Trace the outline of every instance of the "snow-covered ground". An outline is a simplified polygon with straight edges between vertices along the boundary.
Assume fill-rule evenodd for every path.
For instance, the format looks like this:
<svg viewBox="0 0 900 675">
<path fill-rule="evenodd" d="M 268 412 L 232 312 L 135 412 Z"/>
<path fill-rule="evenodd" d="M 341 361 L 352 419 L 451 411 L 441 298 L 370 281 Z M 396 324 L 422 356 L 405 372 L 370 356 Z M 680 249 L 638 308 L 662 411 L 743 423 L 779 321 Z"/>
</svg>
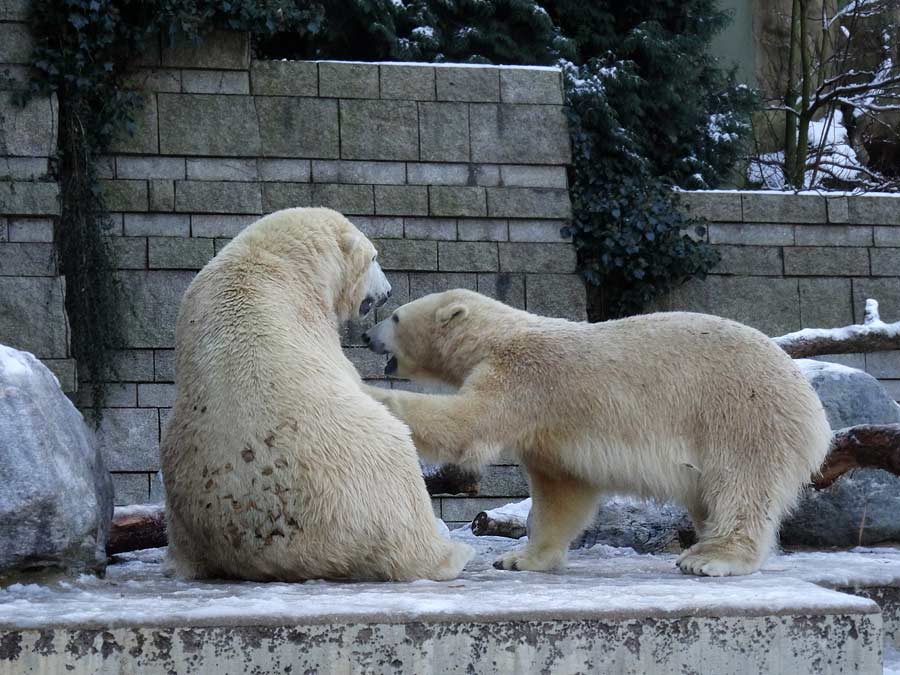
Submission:
<svg viewBox="0 0 900 675">
<path fill-rule="evenodd" d="M 884 654 L 884 660 L 883 675 L 900 675 L 900 649 L 889 645 L 885 647 Z"/>
<path fill-rule="evenodd" d="M 460 579 L 451 582 L 373 583 L 308 582 L 304 584 L 212 582 L 188 582 L 166 577 L 161 570 L 165 549 L 152 549 L 121 555 L 122 562 L 110 566 L 104 580 L 87 575 L 46 585 L 16 584 L 0 591 L 0 629 L 76 626 L 85 627 L 219 625 L 223 623 L 249 623 L 265 625 L 304 621 L 327 622 L 364 618 L 377 621 L 525 618 L 539 619 L 586 616 L 667 616 L 795 613 L 826 608 L 864 612 L 874 607 L 870 601 L 821 586 L 900 585 L 900 551 L 893 549 L 857 549 L 848 552 L 787 554 L 773 557 L 761 572 L 745 577 L 717 579 L 683 576 L 674 565 L 675 555 L 639 555 L 632 550 L 600 546 L 572 552 L 567 569 L 553 574 L 497 571 L 490 564 L 497 555 L 525 542 L 491 537 L 476 538 L 463 529 L 451 535 L 469 541 L 479 552 Z"/>
</svg>

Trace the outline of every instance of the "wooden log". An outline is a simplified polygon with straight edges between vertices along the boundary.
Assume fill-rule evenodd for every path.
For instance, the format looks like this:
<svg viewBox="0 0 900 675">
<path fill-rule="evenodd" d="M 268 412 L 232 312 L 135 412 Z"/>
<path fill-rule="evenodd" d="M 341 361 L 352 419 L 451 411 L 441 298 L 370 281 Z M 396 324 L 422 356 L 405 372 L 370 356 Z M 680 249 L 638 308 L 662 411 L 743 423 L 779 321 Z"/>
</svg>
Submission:
<svg viewBox="0 0 900 675">
<path fill-rule="evenodd" d="M 475 494 L 479 491 L 480 483 L 480 474 L 462 469 L 457 466 L 448 464 L 434 467 L 427 467 L 423 473 L 427 490 L 430 495 L 446 494 L 453 495 L 466 494 L 470 495 Z"/>
<path fill-rule="evenodd" d="M 114 513 L 107 540 L 106 553 L 110 555 L 140 549 L 161 547 L 167 545 L 165 514 L 164 503 L 153 505 L 141 505 L 117 508 Z"/>
<path fill-rule="evenodd" d="M 813 486 L 817 489 L 824 489 L 833 484 L 839 477 L 856 468 L 878 468 L 900 476 L 900 424 L 888 425 L 859 425 L 839 430 L 834 433 L 831 449 L 818 475 L 813 478 Z"/>
<path fill-rule="evenodd" d="M 852 325 L 839 328 L 821 329 L 806 329 L 771 339 L 793 358 L 804 358 L 826 354 L 835 354 L 895 350 L 900 349 L 900 321 L 888 324 L 880 320 L 877 300 L 867 299 L 863 324 Z"/>
<path fill-rule="evenodd" d="M 520 518 L 510 517 L 495 517 L 484 511 L 477 514 L 473 520 L 471 526 L 472 533 L 478 536 L 496 536 L 517 539 L 524 537 L 526 534 L 526 522 Z"/>
<path fill-rule="evenodd" d="M 477 536 L 497 536 L 518 539 L 527 535 L 527 520 L 532 503 L 530 498 L 525 500 L 478 513 L 472 521 L 471 530 Z"/>
</svg>

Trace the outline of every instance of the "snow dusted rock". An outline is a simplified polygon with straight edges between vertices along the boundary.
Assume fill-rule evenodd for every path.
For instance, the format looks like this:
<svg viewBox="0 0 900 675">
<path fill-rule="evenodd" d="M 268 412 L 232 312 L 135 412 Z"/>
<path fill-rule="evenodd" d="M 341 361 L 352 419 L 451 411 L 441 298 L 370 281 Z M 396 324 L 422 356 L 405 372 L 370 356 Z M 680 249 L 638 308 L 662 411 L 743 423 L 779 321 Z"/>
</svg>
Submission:
<svg viewBox="0 0 900 675">
<path fill-rule="evenodd" d="M 833 546 L 854 546 L 900 541 L 900 478 L 882 470 L 862 469 L 843 476 L 831 487 L 822 491 L 806 490 L 797 511 L 782 525 L 781 538 L 782 545 Z M 875 378 L 862 371 L 835 364 L 809 360 L 796 361 L 819 395 L 833 429 L 863 424 L 879 424 L 900 423 L 900 409 Z"/>
<path fill-rule="evenodd" d="M 798 359 L 794 362 L 799 366 L 807 379 L 813 387 L 822 402 L 833 430 L 861 424 L 886 424 L 900 422 L 900 408 L 875 378 L 863 371 L 837 364 L 806 359 Z"/>
<path fill-rule="evenodd" d="M 113 490 L 111 480 L 82 416 L 62 392 L 54 375 L 32 355 L 0 345 L 0 579 L 21 571 L 48 567 L 77 570 L 102 567 L 106 559 L 105 545 L 113 508 Z"/>
<path fill-rule="evenodd" d="M 600 544 L 633 549 L 639 553 L 677 552 L 696 541 L 693 525 L 685 510 L 674 503 L 660 503 L 628 497 L 609 497 L 602 501 L 594 522 L 572 544 L 573 548 L 585 548 Z"/>
</svg>

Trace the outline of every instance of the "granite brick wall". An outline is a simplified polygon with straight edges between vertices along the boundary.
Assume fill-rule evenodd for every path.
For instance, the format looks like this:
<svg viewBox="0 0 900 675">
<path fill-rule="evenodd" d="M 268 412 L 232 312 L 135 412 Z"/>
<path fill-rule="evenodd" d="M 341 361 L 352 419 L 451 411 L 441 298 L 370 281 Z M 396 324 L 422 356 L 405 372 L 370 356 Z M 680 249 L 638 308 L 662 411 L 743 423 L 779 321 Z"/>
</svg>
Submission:
<svg viewBox="0 0 900 675">
<path fill-rule="evenodd" d="M 681 196 L 689 213 L 709 219 L 710 223 L 702 236 L 722 253 L 721 263 L 705 281 L 690 281 L 657 304 L 657 309 L 668 310 L 682 309 L 714 313 L 752 325 L 773 337 L 803 328 L 835 327 L 862 322 L 866 298 L 878 299 L 883 321 L 900 321 L 900 195 L 794 194 L 755 192 L 686 192 Z M 864 370 L 877 377 L 896 400 L 900 401 L 900 351 L 868 354 L 827 355 L 821 358 Z"/>
<path fill-rule="evenodd" d="M 36 97 L 23 108 L 13 105 L 13 98 L 24 82 L 31 48 L 31 39 L 26 27 L 27 0 L 0 0 L 0 342 L 30 351 L 40 358 L 54 371 L 66 392 L 75 390 L 75 363 L 69 356 L 68 328 L 64 308 L 64 280 L 59 277 L 52 243 L 55 218 L 59 212 L 57 184 L 48 177 L 49 159 L 56 149 L 57 135 L 57 104 L 54 97 Z"/>
</svg>

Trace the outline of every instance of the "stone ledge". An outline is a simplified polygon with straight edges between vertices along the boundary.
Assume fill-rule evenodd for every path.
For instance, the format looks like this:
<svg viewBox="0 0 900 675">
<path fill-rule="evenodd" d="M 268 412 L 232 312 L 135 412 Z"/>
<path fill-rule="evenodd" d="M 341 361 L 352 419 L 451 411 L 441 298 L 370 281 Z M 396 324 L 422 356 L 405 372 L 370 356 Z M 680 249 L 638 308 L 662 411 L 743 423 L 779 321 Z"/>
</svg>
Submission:
<svg viewBox="0 0 900 675">
<path fill-rule="evenodd" d="M 13 589 L 6 611 L 0 606 L 0 644 L 15 646 L 0 664 L 0 673 L 37 672 L 107 673 L 132 672 L 137 675 L 172 670 L 187 658 L 196 672 L 230 672 L 237 660 L 247 669 L 278 673 L 286 669 L 434 673 L 447 673 L 454 664 L 467 664 L 480 673 L 611 671 L 668 675 L 692 671 L 806 673 L 880 672 L 883 636 L 893 629 L 889 592 L 879 594 L 864 571 L 833 585 L 828 569 L 852 569 L 860 554 L 801 554 L 779 557 L 758 576 L 723 579 L 683 577 L 674 566 L 674 555 L 636 556 L 597 549 L 572 551 L 567 569 L 555 574 L 499 572 L 489 565 L 494 556 L 518 546 L 518 542 L 453 533 L 480 552 L 453 583 L 379 583 L 249 584 L 186 582 L 165 578 L 161 570 L 163 548 L 122 555 L 128 564 L 110 565 L 105 579 L 76 580 L 38 595 Z M 887 605 L 887 623 L 874 600 L 821 587 L 851 584 L 859 594 L 876 597 Z M 897 582 L 896 564 L 888 553 L 879 575 Z M 245 610 L 234 612 L 235 601 Z"/>
</svg>

